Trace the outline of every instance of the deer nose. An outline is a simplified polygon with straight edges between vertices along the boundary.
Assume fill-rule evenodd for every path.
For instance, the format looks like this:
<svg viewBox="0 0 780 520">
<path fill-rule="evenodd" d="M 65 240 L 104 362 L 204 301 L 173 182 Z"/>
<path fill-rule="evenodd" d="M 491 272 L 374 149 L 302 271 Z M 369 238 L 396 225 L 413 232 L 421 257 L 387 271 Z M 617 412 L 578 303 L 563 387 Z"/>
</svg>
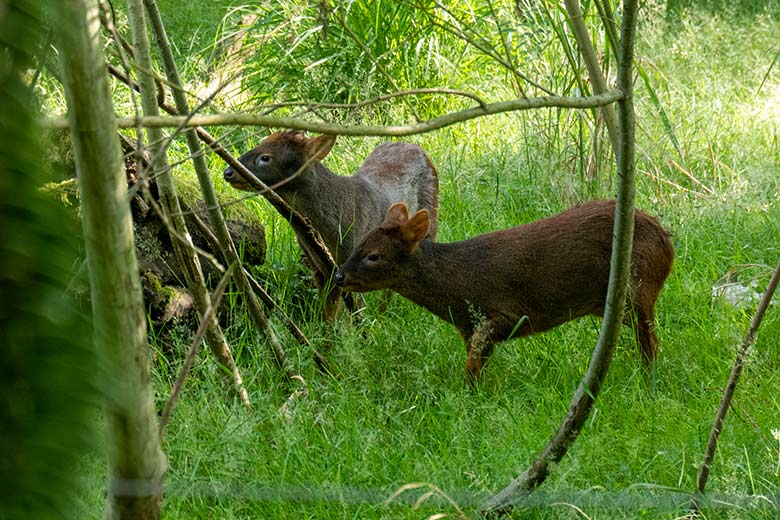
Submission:
<svg viewBox="0 0 780 520">
<path fill-rule="evenodd" d="M 345 276 L 341 270 L 339 270 L 335 273 L 334 277 L 334 281 L 337 286 L 343 286 L 345 280 Z"/>
<path fill-rule="evenodd" d="M 232 179 L 235 173 L 232 167 L 229 166 L 224 170 L 223 175 L 224 180 L 229 181 Z"/>
</svg>

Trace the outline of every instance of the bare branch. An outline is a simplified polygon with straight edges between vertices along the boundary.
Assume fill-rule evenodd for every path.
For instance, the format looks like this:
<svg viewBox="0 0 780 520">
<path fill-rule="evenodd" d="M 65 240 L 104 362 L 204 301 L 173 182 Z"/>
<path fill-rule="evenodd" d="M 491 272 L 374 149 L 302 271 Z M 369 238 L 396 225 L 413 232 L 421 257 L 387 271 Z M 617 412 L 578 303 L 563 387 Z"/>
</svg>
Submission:
<svg viewBox="0 0 780 520">
<path fill-rule="evenodd" d="M 155 117 L 145 116 L 138 121 L 134 118 L 116 118 L 117 125 L 121 128 L 135 127 L 138 122 L 147 127 L 185 127 L 240 125 L 289 128 L 335 135 L 368 136 L 385 136 L 396 137 L 421 134 L 480 117 L 509 112 L 552 107 L 578 109 L 586 109 L 600 107 L 623 99 L 625 93 L 618 89 L 612 89 L 602 94 L 585 97 L 552 96 L 518 99 L 486 104 L 482 106 L 449 113 L 425 121 L 403 125 L 374 126 L 370 125 L 341 125 L 327 122 L 309 121 L 292 118 L 243 113 L 223 114 L 213 114 L 188 117 L 179 115 L 170 117 L 160 116 Z M 53 128 L 68 128 L 67 118 L 52 118 L 44 121 L 44 125 Z"/>
<path fill-rule="evenodd" d="M 741 346 L 737 353 L 726 387 L 709 436 L 702 464 L 697 475 L 697 487 L 691 507 L 692 511 L 698 511 L 700 497 L 703 492 L 707 482 L 711 466 L 714 459 L 717 444 L 723 425 L 734 395 L 735 390 L 743 369 L 748 350 L 754 341 L 756 333 L 762 321 L 766 310 L 780 280 L 780 261 L 774 270 L 767 288 L 762 297 L 755 314 L 752 319 Z"/>
<path fill-rule="evenodd" d="M 528 469 L 497 494 L 490 498 L 483 507 L 483 512 L 507 513 L 519 502 L 545 481 L 550 471 L 550 465 L 561 460 L 578 436 L 600 391 L 608 370 L 622 321 L 627 290 L 634 225 L 635 122 L 633 108 L 632 75 L 634 38 L 636 26 L 637 0 L 623 0 L 624 11 L 618 75 L 618 87 L 626 94 L 619 102 L 619 146 L 617 150 L 618 176 L 618 191 L 614 222 L 614 231 L 609 282 L 600 334 L 587 371 L 575 392 L 566 415 L 559 428 L 548 444 Z"/>
</svg>

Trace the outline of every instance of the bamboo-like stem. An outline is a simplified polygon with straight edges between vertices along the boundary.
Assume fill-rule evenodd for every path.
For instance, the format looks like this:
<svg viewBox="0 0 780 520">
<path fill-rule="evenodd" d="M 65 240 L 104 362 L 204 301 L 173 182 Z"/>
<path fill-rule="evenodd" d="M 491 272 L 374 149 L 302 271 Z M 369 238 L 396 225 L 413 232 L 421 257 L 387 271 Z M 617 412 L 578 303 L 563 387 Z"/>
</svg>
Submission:
<svg viewBox="0 0 780 520">
<path fill-rule="evenodd" d="M 584 22 L 584 16 L 579 4 L 579 0 L 564 0 L 570 20 L 573 32 L 577 41 L 581 54 L 586 65 L 595 94 L 602 94 L 607 92 L 606 80 L 600 66 L 591 40 Z M 617 129 L 617 119 L 613 105 L 602 105 L 601 109 L 609 134 L 613 150 L 617 150 L 618 146 Z"/>
<path fill-rule="evenodd" d="M 544 449 L 528 469 L 497 494 L 490 498 L 483 507 L 483 513 L 507 513 L 546 479 L 550 471 L 550 465 L 561 460 L 578 436 L 600 391 L 608 370 L 621 325 L 627 290 L 634 224 L 635 125 L 633 107 L 632 76 L 633 52 L 637 4 L 637 0 L 623 0 L 624 11 L 621 44 L 618 65 L 618 87 L 624 94 L 618 105 L 618 134 L 620 145 L 617 149 L 618 177 L 617 206 L 615 210 L 614 231 L 609 282 L 601 330 L 588 369 L 574 395 L 566 415 L 558 430 Z"/>
<path fill-rule="evenodd" d="M 600 17 L 602 20 L 607 38 L 608 44 L 614 54 L 618 54 L 619 38 L 617 32 L 617 26 L 612 13 L 612 8 L 610 4 L 610 0 L 595 0 L 595 4 Z"/>
<path fill-rule="evenodd" d="M 187 241 L 187 247 L 173 237 L 171 241 L 177 262 L 181 268 L 188 287 L 192 293 L 201 319 L 208 320 L 205 332 L 206 341 L 216 360 L 226 370 L 221 370 L 245 406 L 250 407 L 248 395 L 228 344 L 215 316 L 206 312 L 212 306 L 199 260 L 195 253 L 191 238 L 181 210 L 181 206 L 167 159 L 166 139 L 160 128 L 146 128 L 151 149 L 151 165 L 153 174 L 156 178 L 164 218 L 173 226 L 174 232 Z M 143 4 L 143 0 L 128 0 L 128 20 L 130 25 L 135 59 L 138 65 L 141 100 L 144 113 L 153 116 L 159 115 L 157 88 L 154 76 L 150 73 L 153 68 Z M 139 147 L 144 137 L 139 134 Z"/>
<path fill-rule="evenodd" d="M 221 248 L 229 263 L 241 263 L 238 254 L 228 230 L 212 184 L 207 166 L 198 137 L 194 131 L 190 129 L 185 135 L 194 167 L 209 213 L 210 219 Z M 190 126 L 187 120 L 192 117 L 182 85 L 158 7 L 154 0 L 144 0 L 161 55 L 168 80 L 171 87 L 177 111 L 181 114 L 190 114 L 182 119 L 181 126 Z M 246 300 L 250 316 L 257 329 L 264 335 L 269 347 L 278 367 L 290 378 L 293 374 L 287 371 L 284 351 L 243 271 L 239 269 L 235 275 L 235 280 Z"/>
<path fill-rule="evenodd" d="M 145 318 L 124 169 L 105 66 L 105 58 L 101 49 L 97 0 L 72 0 L 51 4 L 61 63 L 80 191 L 84 240 L 89 271 L 96 348 L 100 371 L 100 390 L 105 396 L 104 409 L 108 466 L 107 519 L 160 517 L 162 482 L 167 463 L 160 446 L 151 380 Z"/>
<path fill-rule="evenodd" d="M 139 123 L 145 126 L 170 127 L 220 126 L 239 125 L 288 128 L 335 135 L 401 137 L 428 132 L 480 117 L 502 113 L 552 107 L 578 109 L 586 109 L 595 108 L 613 103 L 621 99 L 624 95 L 623 91 L 615 88 L 603 93 L 586 97 L 549 96 L 518 99 L 485 104 L 480 106 L 449 113 L 424 121 L 410 124 L 379 126 L 369 125 L 343 125 L 319 121 L 309 121 L 298 118 L 278 117 L 260 114 L 241 113 L 159 117 L 146 116 L 141 118 L 117 118 L 116 122 L 119 128 L 133 128 Z M 68 121 L 64 118 L 53 118 L 44 120 L 44 125 L 53 128 L 68 128 Z"/>
<path fill-rule="evenodd" d="M 779 261 L 773 272 L 768 286 L 761 299 L 735 359 L 722 399 L 715 417 L 706 447 L 702 463 L 697 474 L 697 489 L 691 507 L 694 512 L 699 510 L 699 498 L 704 491 L 715 454 L 719 437 L 734 395 L 735 390 L 743 369 L 748 351 L 755 339 L 755 335 L 776 289 L 780 278 L 780 263 Z"/>
</svg>

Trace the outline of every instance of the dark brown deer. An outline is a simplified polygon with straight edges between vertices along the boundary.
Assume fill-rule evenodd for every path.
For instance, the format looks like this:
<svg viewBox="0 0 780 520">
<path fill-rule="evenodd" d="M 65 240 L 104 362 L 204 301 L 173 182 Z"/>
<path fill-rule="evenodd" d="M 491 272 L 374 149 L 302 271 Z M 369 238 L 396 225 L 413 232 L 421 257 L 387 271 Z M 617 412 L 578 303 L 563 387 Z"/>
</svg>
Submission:
<svg viewBox="0 0 780 520">
<path fill-rule="evenodd" d="M 425 210 L 419 210 L 409 219 L 407 207 L 401 202 L 390 207 L 383 223 L 366 237 L 335 275 L 335 282 L 345 290 L 359 292 L 389 288 L 455 325 L 465 340 L 467 351 L 466 371 L 471 381 L 476 381 L 496 342 L 541 332 L 581 316 L 603 314 L 610 267 L 615 201 L 589 202 L 539 221 L 453 243 L 438 243 L 426 237 L 429 220 Z M 674 252 L 669 234 L 656 219 L 641 211 L 636 211 L 626 322 L 634 327 L 643 359 L 649 367 L 657 356 L 658 343 L 654 328 L 654 307 L 659 293 L 672 267 Z"/>
<path fill-rule="evenodd" d="M 334 173 L 321 163 L 335 144 L 335 136 L 322 135 L 311 139 L 299 131 L 282 131 L 270 135 L 257 147 L 241 156 L 239 160 L 256 177 L 268 186 L 278 185 L 274 188 L 278 195 L 310 221 L 319 232 L 338 265 L 346 260 L 363 237 L 382 222 L 386 212 L 392 203 L 402 200 L 411 210 L 425 209 L 428 222 L 427 234 L 435 238 L 438 207 L 438 182 L 436 169 L 421 147 L 409 143 L 389 142 L 378 145 L 353 176 L 341 176 Z M 325 300 L 325 318 L 332 319 L 341 290 L 331 286 Z M 237 189 L 250 190 L 250 185 L 229 166 L 224 172 L 224 179 Z M 315 282 L 323 292 L 332 273 L 322 273 L 315 270 Z"/>
</svg>

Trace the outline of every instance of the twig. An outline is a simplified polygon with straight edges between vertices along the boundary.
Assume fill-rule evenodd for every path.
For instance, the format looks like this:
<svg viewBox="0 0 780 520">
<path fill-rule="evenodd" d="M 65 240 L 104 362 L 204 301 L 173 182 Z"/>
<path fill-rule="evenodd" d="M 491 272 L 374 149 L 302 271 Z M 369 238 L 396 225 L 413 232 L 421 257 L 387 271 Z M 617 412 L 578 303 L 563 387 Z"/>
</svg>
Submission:
<svg viewBox="0 0 780 520">
<path fill-rule="evenodd" d="M 236 266 L 233 262 L 226 270 L 216 288 L 205 311 L 201 317 L 200 324 L 192 343 L 187 352 L 187 353 L 159 422 L 159 434 L 161 439 L 168 423 L 174 407 L 183 386 L 183 384 L 194 362 L 194 360 L 209 324 L 214 317 L 214 313 L 219 306 L 225 290 Z"/>
<path fill-rule="evenodd" d="M 685 176 L 691 180 L 694 184 L 700 187 L 706 191 L 710 195 L 715 195 L 713 189 L 703 184 L 684 168 L 672 159 L 667 159 L 667 163 L 671 165 Z"/>
<path fill-rule="evenodd" d="M 738 382 L 743 369 L 748 350 L 754 341 L 756 333 L 762 321 L 766 310 L 780 280 L 780 261 L 774 270 L 768 286 L 762 297 L 755 314 L 752 319 L 741 346 L 737 353 L 721 402 L 714 420 L 705 451 L 703 461 L 697 476 L 697 488 L 691 506 L 691 511 L 696 513 L 699 509 L 699 499 L 704 490 L 715 454 L 719 437 Z"/>
</svg>

